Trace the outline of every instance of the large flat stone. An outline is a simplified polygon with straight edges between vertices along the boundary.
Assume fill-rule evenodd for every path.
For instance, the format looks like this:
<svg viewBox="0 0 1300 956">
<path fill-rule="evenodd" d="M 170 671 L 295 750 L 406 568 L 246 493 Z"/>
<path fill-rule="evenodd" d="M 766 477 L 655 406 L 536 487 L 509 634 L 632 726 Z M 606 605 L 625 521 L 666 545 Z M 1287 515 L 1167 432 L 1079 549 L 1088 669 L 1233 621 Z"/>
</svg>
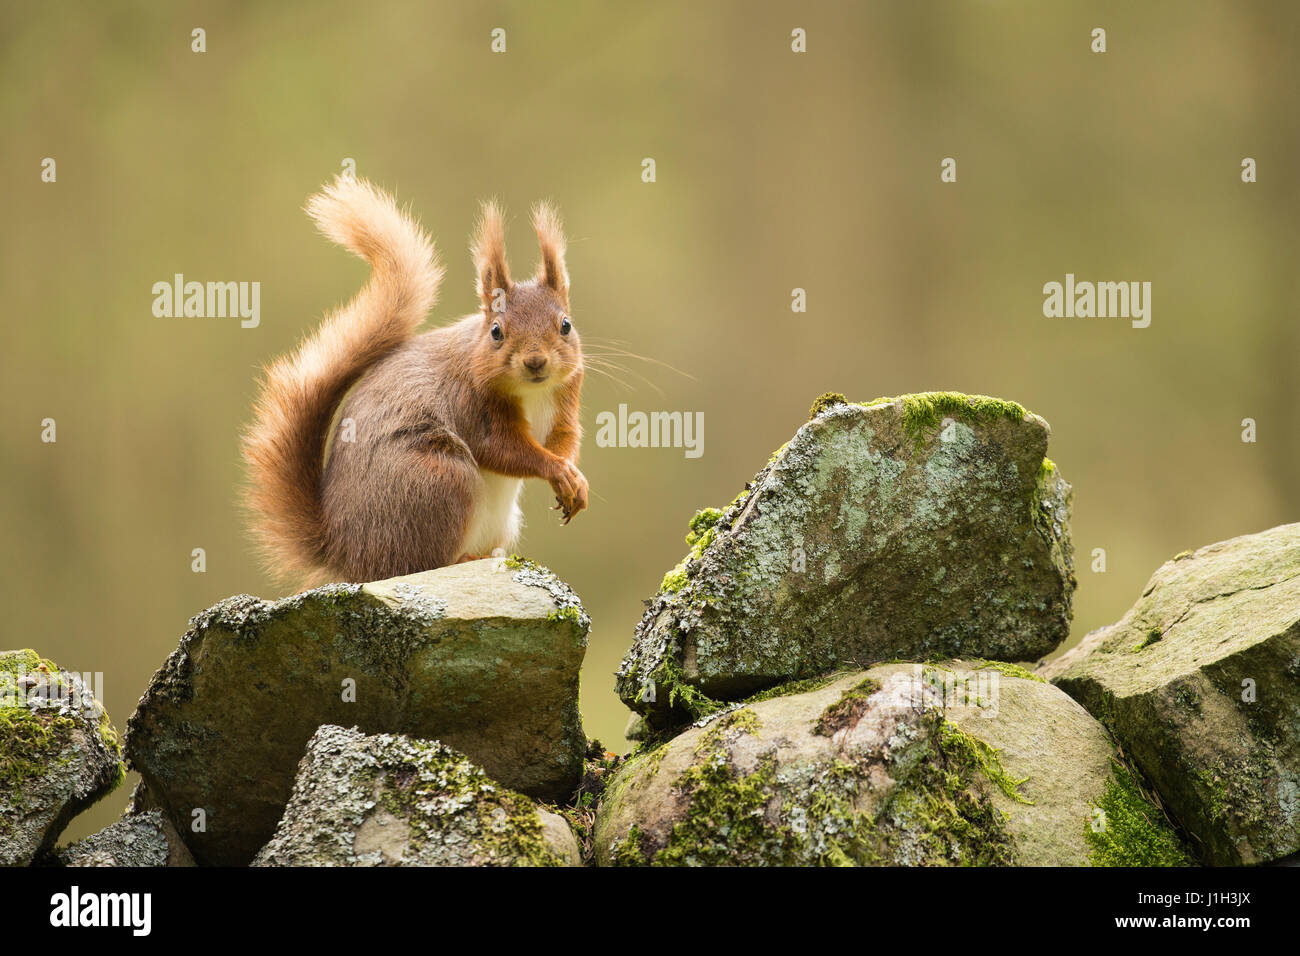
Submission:
<svg viewBox="0 0 1300 956">
<path fill-rule="evenodd" d="M 127 754 L 147 786 L 151 801 L 166 811 L 200 864 L 245 864 L 270 837 L 287 803 L 298 763 L 311 736 L 325 723 L 355 726 L 368 733 L 403 733 L 421 739 L 438 739 L 468 755 L 494 779 L 523 793 L 548 799 L 567 797 L 580 778 L 585 741 L 578 710 L 578 678 L 590 622 L 574 594 L 548 571 L 523 561 L 488 559 L 367 585 L 331 585 L 271 603 L 246 595 L 229 599 L 195 617 L 179 646 L 155 676 L 128 725 Z"/>
</svg>

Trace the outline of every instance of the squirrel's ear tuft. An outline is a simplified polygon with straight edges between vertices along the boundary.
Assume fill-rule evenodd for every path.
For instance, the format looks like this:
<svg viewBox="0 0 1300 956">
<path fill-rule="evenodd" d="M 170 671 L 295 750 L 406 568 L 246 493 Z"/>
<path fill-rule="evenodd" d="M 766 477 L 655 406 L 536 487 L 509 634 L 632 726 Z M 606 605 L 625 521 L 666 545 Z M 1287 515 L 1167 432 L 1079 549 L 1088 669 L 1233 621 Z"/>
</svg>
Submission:
<svg viewBox="0 0 1300 956">
<path fill-rule="evenodd" d="M 497 298 L 497 289 L 508 293 L 512 288 L 506 261 L 504 230 L 502 213 L 494 200 L 483 203 L 474 239 L 471 246 L 477 277 L 477 289 L 485 308 L 491 309 Z"/>
<path fill-rule="evenodd" d="M 558 213 L 548 203 L 538 203 L 533 212 L 533 224 L 537 233 L 541 254 L 537 277 L 542 282 L 563 297 L 567 297 L 569 282 L 565 261 L 566 242 Z"/>
</svg>

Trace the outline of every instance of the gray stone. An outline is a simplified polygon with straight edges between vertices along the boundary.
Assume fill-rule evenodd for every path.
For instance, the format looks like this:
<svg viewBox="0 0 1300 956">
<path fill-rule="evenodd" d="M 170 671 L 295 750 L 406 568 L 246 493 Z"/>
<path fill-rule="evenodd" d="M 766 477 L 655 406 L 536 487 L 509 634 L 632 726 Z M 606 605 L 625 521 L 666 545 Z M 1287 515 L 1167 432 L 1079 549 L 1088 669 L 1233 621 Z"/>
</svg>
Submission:
<svg viewBox="0 0 1300 956">
<path fill-rule="evenodd" d="M 1014 403 L 952 393 L 924 393 L 862 405 L 820 400 L 814 414 L 725 511 L 705 510 L 692 522 L 691 553 L 667 577 L 638 627 L 635 642 L 618 673 L 617 690 L 626 704 L 664 727 L 708 712 L 718 700 L 735 700 L 766 686 L 852 663 L 863 666 L 882 660 L 968 656 L 1020 662 L 1044 656 L 1068 636 L 1074 580 L 1069 528 L 1071 490 L 1045 455 L 1049 426 Z"/>
<path fill-rule="evenodd" d="M 463 755 L 437 741 L 421 741 L 398 735 L 366 736 L 357 731 L 326 724 L 309 741 L 287 808 L 271 840 L 255 857 L 254 866 L 554 866 L 579 864 L 579 849 L 572 830 L 560 815 L 539 808 L 533 801 L 496 783 Z"/>
<path fill-rule="evenodd" d="M 953 661 L 942 664 L 885 664 L 837 677 L 809 691 L 807 682 L 705 719 L 658 748 L 635 755 L 618 771 L 602 798 L 594 830 L 595 855 L 600 865 L 1181 865 L 1187 862 L 1179 841 L 1118 755 L 1102 727 L 1066 694 L 1011 664 Z"/>
<path fill-rule="evenodd" d="M 119 785 L 124 773 L 119 740 L 104 709 L 79 676 L 64 670 L 30 650 L 0 652 L 0 866 L 26 865 L 53 846 L 68 821 Z"/>
<path fill-rule="evenodd" d="M 289 797 L 295 770 L 307 741 L 323 723 L 355 725 L 367 732 L 400 732 L 453 745 L 505 785 L 545 799 L 566 798 L 580 778 L 585 741 L 578 710 L 578 678 L 590 622 L 574 594 L 547 570 L 519 560 L 487 559 L 368 585 L 331 585 L 271 603 L 245 595 L 227 600 L 194 618 L 179 646 L 153 679 L 127 727 L 127 754 L 147 785 L 151 800 L 168 814 L 200 864 L 245 865 L 272 834 Z M 201 810 L 206 828 L 193 832 L 194 811 Z"/>
<path fill-rule="evenodd" d="M 1171 815 L 1192 835 L 1206 863 L 1224 865 L 1259 863 L 1300 851 L 1300 524 L 1291 524 L 1183 553 L 1156 570 L 1136 603 L 1118 622 L 1094 632 L 1042 671 L 1108 726 L 1126 752 L 1155 786 Z"/>
<path fill-rule="evenodd" d="M 161 811 L 154 810 L 141 814 L 127 816 L 95 834 L 62 848 L 54 854 L 53 862 L 58 865 L 73 867 L 131 867 L 194 866 L 192 858 Z"/>
</svg>

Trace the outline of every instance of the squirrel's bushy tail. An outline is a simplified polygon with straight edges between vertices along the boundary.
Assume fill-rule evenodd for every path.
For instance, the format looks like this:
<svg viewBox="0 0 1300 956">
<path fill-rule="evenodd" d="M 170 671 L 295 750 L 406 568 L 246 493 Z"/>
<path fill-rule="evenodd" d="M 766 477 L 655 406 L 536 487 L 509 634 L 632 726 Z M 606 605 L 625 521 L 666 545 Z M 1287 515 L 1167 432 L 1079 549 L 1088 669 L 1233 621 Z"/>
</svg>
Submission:
<svg viewBox="0 0 1300 956">
<path fill-rule="evenodd" d="M 392 198 L 365 181 L 341 177 L 308 200 L 306 209 L 324 235 L 371 263 L 370 279 L 352 301 L 328 315 L 320 328 L 295 351 L 269 366 L 254 408 L 255 419 L 244 435 L 243 452 L 252 479 L 247 501 L 254 514 L 254 529 L 274 573 L 281 578 L 315 576 L 324 568 L 327 545 L 322 502 L 324 451 L 334 411 L 348 390 L 369 367 L 412 336 L 434 302 L 442 271 L 432 242 L 413 219 L 397 207 Z"/>
</svg>

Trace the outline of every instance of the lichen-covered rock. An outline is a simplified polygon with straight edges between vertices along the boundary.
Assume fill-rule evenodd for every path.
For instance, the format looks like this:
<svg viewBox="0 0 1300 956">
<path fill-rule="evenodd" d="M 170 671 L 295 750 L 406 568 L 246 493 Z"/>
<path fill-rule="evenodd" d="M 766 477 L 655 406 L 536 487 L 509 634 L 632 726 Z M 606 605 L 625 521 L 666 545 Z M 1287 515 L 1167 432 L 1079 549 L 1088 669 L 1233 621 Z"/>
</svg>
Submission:
<svg viewBox="0 0 1300 956">
<path fill-rule="evenodd" d="M 1071 490 L 1045 456 L 1049 426 L 1014 403 L 953 393 L 925 393 L 861 405 L 824 396 L 808 421 L 727 509 L 699 512 L 687 537 L 692 552 L 664 580 L 618 673 L 618 693 L 627 704 L 663 727 L 710 711 L 713 700 L 735 700 L 764 686 L 819 673 L 849 660 L 863 666 L 882 660 L 967 656 L 1013 661 L 1038 659 L 1068 636 L 1074 579 L 1068 526 Z"/>
<path fill-rule="evenodd" d="M 594 848 L 601 865 L 1182 865 L 1186 860 L 1179 841 L 1123 764 L 1102 727 L 1067 695 L 1011 664 L 952 661 L 941 664 L 885 664 L 819 682 L 814 680 L 766 692 L 755 701 L 704 720 L 665 744 L 629 759 L 604 792 L 595 827 Z"/>
<path fill-rule="evenodd" d="M 331 585 L 271 603 L 247 596 L 234 597 L 197 616 L 175 651 L 153 679 L 127 727 L 127 754 L 147 785 L 151 800 L 169 815 L 199 864 L 242 865 L 269 839 L 282 815 L 305 744 L 323 723 L 355 725 L 367 732 L 399 732 L 452 745 L 506 786 L 546 799 L 565 798 L 579 780 L 586 743 L 578 710 L 578 676 L 591 624 L 574 594 L 547 570 L 516 559 L 488 559 L 367 585 Z"/>
<path fill-rule="evenodd" d="M 1136 604 L 1116 623 L 1088 635 L 1081 644 L 1045 667 L 1043 672 L 1106 724 L 1129 756 L 1148 777 L 1171 814 L 1194 839 L 1205 862 L 1223 866 L 1272 860 L 1300 850 L 1300 523 L 1214 544 L 1176 557 L 1156 570 Z"/>
<path fill-rule="evenodd" d="M 0 866 L 28 865 L 38 854 L 51 848 L 68 821 L 120 784 L 124 773 L 119 740 L 104 709 L 79 676 L 64 670 L 30 650 L 0 652 Z"/>
<path fill-rule="evenodd" d="M 192 858 L 161 811 L 153 810 L 142 814 L 129 815 L 98 832 L 57 851 L 50 862 L 56 865 L 74 867 L 133 867 L 194 866 Z"/>
<path fill-rule="evenodd" d="M 531 800 L 496 783 L 463 755 L 441 743 L 393 735 L 367 736 L 354 729 L 323 725 L 308 743 L 283 817 L 270 840 L 253 861 L 256 866 L 550 866 L 579 864 L 579 847 L 572 831 L 561 816 L 541 809 Z"/>
</svg>

